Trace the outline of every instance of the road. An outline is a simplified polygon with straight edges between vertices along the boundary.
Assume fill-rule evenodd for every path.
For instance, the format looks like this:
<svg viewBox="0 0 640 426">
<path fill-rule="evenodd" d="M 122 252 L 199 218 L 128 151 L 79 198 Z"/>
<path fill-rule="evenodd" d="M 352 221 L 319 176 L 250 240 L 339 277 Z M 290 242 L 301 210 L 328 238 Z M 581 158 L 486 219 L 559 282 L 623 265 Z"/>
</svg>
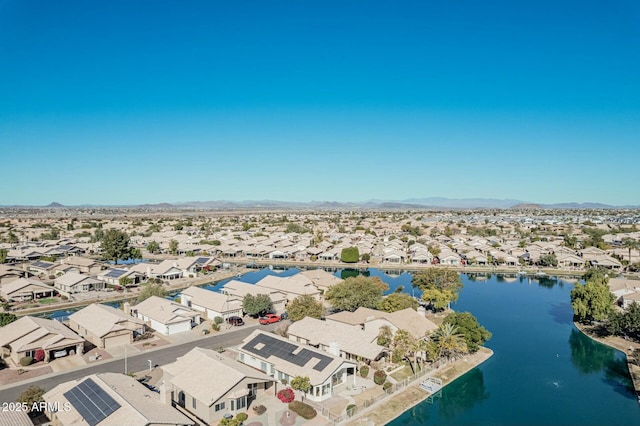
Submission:
<svg viewBox="0 0 640 426">
<path fill-rule="evenodd" d="M 215 349 L 219 347 L 229 347 L 239 345 L 245 337 L 257 328 L 267 331 L 273 331 L 279 324 L 272 324 L 264 326 L 248 326 L 223 334 L 210 336 L 186 343 L 163 347 L 152 351 L 127 357 L 127 371 L 132 372 L 138 372 L 149 368 L 148 359 L 155 365 L 164 365 L 172 362 L 195 347 L 200 347 L 210 349 Z M 5 386 L 0 389 L 0 403 L 16 401 L 19 395 L 30 385 L 36 385 L 48 391 L 60 383 L 72 380 L 95 373 L 112 372 L 125 373 L 124 358 L 113 359 L 96 364 L 90 365 L 66 372 L 54 373 L 37 379 Z"/>
</svg>

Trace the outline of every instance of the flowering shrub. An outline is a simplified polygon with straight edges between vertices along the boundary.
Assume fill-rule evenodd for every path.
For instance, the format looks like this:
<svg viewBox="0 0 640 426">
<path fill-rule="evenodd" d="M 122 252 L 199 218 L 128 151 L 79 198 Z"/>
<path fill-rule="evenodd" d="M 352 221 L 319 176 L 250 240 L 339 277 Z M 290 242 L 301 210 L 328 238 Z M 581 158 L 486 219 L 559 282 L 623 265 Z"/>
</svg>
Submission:
<svg viewBox="0 0 640 426">
<path fill-rule="evenodd" d="M 45 353 L 44 350 L 39 348 L 39 349 L 36 350 L 34 356 L 34 360 L 37 362 L 43 361 L 45 357 Z"/>
<path fill-rule="evenodd" d="M 293 390 L 290 388 L 286 388 L 281 390 L 277 393 L 277 398 L 284 403 L 288 403 L 292 402 L 295 398 L 295 394 Z"/>
</svg>

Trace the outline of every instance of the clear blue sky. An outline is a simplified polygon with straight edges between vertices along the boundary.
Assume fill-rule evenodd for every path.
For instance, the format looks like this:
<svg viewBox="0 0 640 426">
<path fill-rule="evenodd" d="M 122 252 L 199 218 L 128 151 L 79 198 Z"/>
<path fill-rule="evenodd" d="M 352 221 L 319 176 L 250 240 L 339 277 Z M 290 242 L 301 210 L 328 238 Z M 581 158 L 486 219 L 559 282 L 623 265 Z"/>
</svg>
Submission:
<svg viewBox="0 0 640 426">
<path fill-rule="evenodd" d="M 374 198 L 391 200 L 435 196 L 455 198 L 513 198 L 532 202 L 593 201 L 620 205 L 640 203 L 640 1 L 483 0 L 397 2 L 355 1 L 60 1 L 0 0 L 0 204 L 129 204 L 207 200 L 361 201 Z"/>
</svg>

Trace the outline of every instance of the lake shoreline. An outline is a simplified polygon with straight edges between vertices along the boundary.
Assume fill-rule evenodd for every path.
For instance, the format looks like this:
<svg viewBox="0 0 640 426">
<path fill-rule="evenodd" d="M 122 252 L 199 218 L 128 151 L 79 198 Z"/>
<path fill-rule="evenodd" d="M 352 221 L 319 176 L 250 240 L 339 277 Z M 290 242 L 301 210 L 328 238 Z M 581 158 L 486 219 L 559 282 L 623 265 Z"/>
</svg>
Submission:
<svg viewBox="0 0 640 426">
<path fill-rule="evenodd" d="M 579 331 L 592 340 L 619 351 L 625 354 L 627 361 L 627 365 L 638 401 L 640 404 L 640 343 L 624 339 L 617 336 L 613 336 L 599 337 L 594 335 L 593 328 L 574 321 L 574 325 Z"/>
<path fill-rule="evenodd" d="M 419 386 L 423 379 L 418 379 L 401 391 L 392 395 L 388 398 L 383 399 L 370 408 L 354 415 L 347 424 L 352 425 L 370 424 L 377 425 L 385 425 L 399 417 L 407 411 L 429 398 L 431 394 L 424 390 Z M 490 349 L 482 346 L 476 353 L 469 355 L 446 364 L 437 369 L 428 376 L 440 378 L 443 383 L 443 389 L 448 385 L 466 374 L 486 361 L 493 356 L 494 352 Z"/>
</svg>

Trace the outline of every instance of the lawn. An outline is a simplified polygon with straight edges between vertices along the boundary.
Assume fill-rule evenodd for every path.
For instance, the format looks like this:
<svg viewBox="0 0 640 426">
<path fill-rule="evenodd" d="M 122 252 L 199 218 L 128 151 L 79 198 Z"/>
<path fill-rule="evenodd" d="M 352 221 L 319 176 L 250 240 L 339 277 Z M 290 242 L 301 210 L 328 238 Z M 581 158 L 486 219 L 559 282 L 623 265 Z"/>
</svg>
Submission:
<svg viewBox="0 0 640 426">
<path fill-rule="evenodd" d="M 403 368 L 391 374 L 391 378 L 392 377 L 398 382 L 400 382 L 413 375 L 413 372 L 409 365 L 405 362 L 403 363 L 405 364 Z"/>
<path fill-rule="evenodd" d="M 42 299 L 38 300 L 38 303 L 43 304 L 50 304 L 58 302 L 60 300 L 57 298 L 44 298 L 46 299 Z"/>
</svg>

